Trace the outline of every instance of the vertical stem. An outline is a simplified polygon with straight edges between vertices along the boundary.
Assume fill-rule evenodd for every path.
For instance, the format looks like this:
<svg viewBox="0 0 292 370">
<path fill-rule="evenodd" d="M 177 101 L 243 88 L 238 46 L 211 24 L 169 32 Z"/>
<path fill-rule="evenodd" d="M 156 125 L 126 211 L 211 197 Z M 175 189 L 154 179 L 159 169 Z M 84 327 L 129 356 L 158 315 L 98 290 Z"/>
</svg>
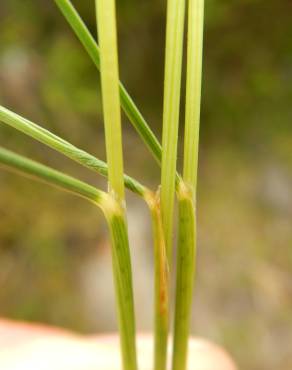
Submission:
<svg viewBox="0 0 292 370">
<path fill-rule="evenodd" d="M 175 313 L 174 334 L 172 370 L 185 370 L 187 365 L 188 343 L 188 339 L 190 327 L 191 307 L 194 281 L 195 271 L 196 247 L 196 233 L 195 210 L 192 193 L 185 184 L 181 182 L 178 189 L 179 211 L 178 246 L 177 265 L 176 298 Z"/>
<path fill-rule="evenodd" d="M 137 361 L 135 337 L 135 324 L 134 305 L 132 281 L 132 272 L 127 229 L 123 207 L 110 195 L 108 195 L 108 199 L 104 203 L 103 209 L 109 225 L 112 243 L 112 260 L 114 276 L 114 280 L 117 303 L 117 310 L 120 333 L 121 350 L 123 367 L 124 370 L 137 370 Z"/>
<path fill-rule="evenodd" d="M 179 232 L 177 266 L 176 293 L 174 335 L 172 370 L 185 370 L 187 365 L 188 349 L 188 339 L 190 327 L 191 309 L 193 289 L 195 274 L 196 244 L 196 214 L 195 203 L 197 183 L 198 152 L 200 116 L 201 92 L 202 66 L 203 34 L 204 0 L 189 0 L 188 23 L 187 72 L 186 105 L 184 155 L 184 161 L 183 178 L 178 185 L 179 215 Z"/>
<path fill-rule="evenodd" d="M 173 215 L 175 188 L 176 161 L 177 157 L 177 142 L 178 136 L 179 114 L 181 79 L 182 58 L 183 52 L 183 40 L 185 9 L 185 0 L 168 0 L 167 7 L 166 47 L 165 58 L 164 96 L 163 121 L 162 156 L 161 187 L 161 199 L 163 226 L 165 234 L 167 255 L 171 266 L 172 244 L 172 237 Z"/>
<path fill-rule="evenodd" d="M 187 73 L 186 96 L 185 130 L 184 143 L 184 160 L 183 177 L 184 181 L 196 191 L 197 181 L 198 153 L 200 116 L 201 94 L 202 66 L 203 38 L 204 6 L 204 0 L 189 0 L 188 21 L 188 35 L 187 58 Z"/>
<path fill-rule="evenodd" d="M 110 188 L 120 200 L 124 200 L 123 165 L 122 140 L 121 131 L 121 117 L 120 108 L 119 85 L 118 60 L 117 43 L 115 0 L 96 0 L 96 7 L 98 31 L 100 47 L 101 76 L 102 88 L 103 110 L 105 126 L 106 146 Z"/>
<path fill-rule="evenodd" d="M 159 190 L 156 195 L 148 193 L 145 198 L 151 213 L 154 244 L 154 324 L 154 359 L 153 370 L 161 370 L 166 369 L 167 361 L 167 346 L 169 319 L 169 282 L 168 265 L 166 253 L 165 241 L 162 223 L 160 204 L 160 197 Z"/>
<path fill-rule="evenodd" d="M 96 8 L 98 32 L 100 47 L 100 59 L 103 105 L 103 110 L 105 125 L 106 146 L 108 167 L 108 173 L 110 189 L 109 201 L 105 206 L 105 211 L 110 229 L 112 241 L 112 256 L 117 305 L 118 316 L 123 367 L 124 370 L 137 370 L 137 362 L 135 336 L 135 323 L 131 265 L 126 220 L 123 204 L 124 198 L 123 165 L 121 122 L 119 86 L 116 17 L 115 0 L 96 0 Z"/>
</svg>

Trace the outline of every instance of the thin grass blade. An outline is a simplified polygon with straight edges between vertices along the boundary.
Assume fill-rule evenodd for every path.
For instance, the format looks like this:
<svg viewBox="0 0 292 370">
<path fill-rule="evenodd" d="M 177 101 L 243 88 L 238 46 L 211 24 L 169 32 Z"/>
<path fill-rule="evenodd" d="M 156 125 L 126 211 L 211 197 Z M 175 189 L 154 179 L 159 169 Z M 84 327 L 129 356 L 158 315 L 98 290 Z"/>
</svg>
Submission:
<svg viewBox="0 0 292 370">
<path fill-rule="evenodd" d="M 37 180 L 42 181 L 78 195 L 100 205 L 107 194 L 75 178 L 32 160 L 20 155 L 14 153 L 4 148 L 0 147 L 0 165 L 4 166 L 8 169 L 20 172 L 27 177 L 31 177 Z"/>
<path fill-rule="evenodd" d="M 85 151 L 78 148 L 65 140 L 27 119 L 26 119 L 2 106 L 0 106 L 0 121 L 31 137 L 66 156 L 71 159 L 93 171 L 97 172 L 103 176 L 108 177 L 108 167 L 106 163 L 98 159 Z M 124 174 L 124 181 L 126 188 L 143 197 L 147 190 L 145 186 L 144 186 L 136 180 Z"/>
</svg>

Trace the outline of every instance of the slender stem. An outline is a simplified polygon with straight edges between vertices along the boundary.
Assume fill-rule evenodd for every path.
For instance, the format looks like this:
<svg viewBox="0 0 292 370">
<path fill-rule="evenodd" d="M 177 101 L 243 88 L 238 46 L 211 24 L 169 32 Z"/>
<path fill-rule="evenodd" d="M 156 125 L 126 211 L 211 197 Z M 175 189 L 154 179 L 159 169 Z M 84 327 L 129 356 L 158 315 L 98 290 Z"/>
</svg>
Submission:
<svg viewBox="0 0 292 370">
<path fill-rule="evenodd" d="M 112 242 L 112 259 L 117 305 L 116 304 L 117 310 L 120 333 L 121 349 L 123 368 L 125 370 L 137 370 L 137 359 L 135 337 L 135 324 L 134 305 L 132 281 L 132 272 L 127 229 L 123 207 L 109 194 L 109 202 L 106 202 L 104 207 L 105 215 L 107 219 L 110 231 Z"/>
<path fill-rule="evenodd" d="M 153 366 L 154 370 L 166 369 L 167 359 L 167 344 L 169 320 L 169 274 L 164 235 L 162 223 L 160 204 L 160 196 L 159 191 L 155 194 L 149 193 L 146 199 L 151 213 L 152 224 L 154 245 L 154 268 L 155 272 L 154 281 L 155 300 L 154 309 L 154 362 Z"/>
<path fill-rule="evenodd" d="M 194 281 L 195 271 L 196 247 L 196 229 L 195 208 L 192 191 L 181 181 L 178 191 L 179 217 L 178 242 L 177 269 L 176 291 L 175 308 L 174 337 L 172 365 L 172 370 L 185 370 L 187 365 L 188 341 L 190 326 L 191 307 Z"/>
<path fill-rule="evenodd" d="M 51 168 L 5 149 L 0 146 L 0 164 L 11 170 L 18 171 L 25 175 L 58 187 L 90 200 L 100 205 L 107 194 L 73 177 L 64 174 Z"/>
<path fill-rule="evenodd" d="M 178 132 L 180 97 L 183 44 L 184 21 L 185 15 L 185 0 L 168 0 L 167 7 L 166 47 L 165 62 L 164 102 L 163 117 L 162 163 L 161 184 L 161 199 L 163 226 L 165 235 L 167 254 L 171 267 L 172 243 L 172 237 L 173 215 L 175 188 Z"/>
<path fill-rule="evenodd" d="M 102 88 L 103 111 L 105 126 L 106 147 L 108 168 L 109 172 L 109 184 L 112 191 L 117 195 L 120 200 L 124 200 L 123 165 L 122 138 L 121 129 L 120 99 L 119 94 L 119 82 L 118 59 L 117 41 L 116 18 L 115 0 L 96 0 L 96 12 L 98 33 L 100 45 L 100 65 Z"/>
<path fill-rule="evenodd" d="M 47 130 L 9 110 L 0 105 L 0 121 L 16 129 L 33 138 L 68 157 L 80 164 L 106 177 L 108 176 L 108 167 L 106 163 L 98 159 L 92 155 L 78 148 L 70 143 Z M 143 196 L 146 191 L 147 193 L 147 188 L 134 179 L 124 174 L 124 181 L 125 185 L 128 189 L 141 196 Z"/>
<path fill-rule="evenodd" d="M 187 73 L 186 96 L 185 132 L 184 141 L 184 157 L 183 180 L 187 183 L 194 189 L 194 193 L 196 192 L 197 182 L 198 155 L 200 115 L 201 95 L 202 65 L 203 39 L 204 7 L 204 0 L 189 0 L 188 21 L 188 36 L 187 59 Z"/>
<path fill-rule="evenodd" d="M 158 140 L 134 102 L 121 82 L 120 81 L 119 86 L 121 105 L 125 113 L 136 130 L 154 157 L 160 165 L 161 160 L 161 146 Z M 97 68 L 100 69 L 100 51 L 98 46 L 85 24 L 72 4 L 69 0 L 54 0 L 62 13 L 72 28 L 84 47 Z"/>
<path fill-rule="evenodd" d="M 110 227 L 113 248 L 112 253 L 113 269 L 116 292 L 121 346 L 122 361 L 124 370 L 137 370 L 137 360 L 135 336 L 135 321 L 133 297 L 132 278 L 131 262 L 125 212 L 123 207 L 124 203 L 123 160 L 120 103 L 117 38 L 116 19 L 116 7 L 115 0 L 96 0 L 96 11 L 98 34 L 100 45 L 100 67 L 102 87 L 103 110 L 105 125 L 106 146 L 108 166 L 110 191 L 110 195 L 114 200 L 115 208 L 109 208 L 110 212 L 105 209 L 105 213 Z"/>
<path fill-rule="evenodd" d="M 204 0 L 189 0 L 188 19 L 187 75 L 186 98 L 185 131 L 184 148 L 184 158 L 183 181 L 179 182 L 178 190 L 179 208 L 179 237 L 177 263 L 177 272 L 176 295 L 173 352 L 172 370 L 186 370 L 188 350 L 188 341 L 191 311 L 192 298 L 195 275 L 196 235 L 196 216 L 195 203 L 197 183 L 198 154 L 201 94 L 202 64 L 203 36 Z"/>
</svg>

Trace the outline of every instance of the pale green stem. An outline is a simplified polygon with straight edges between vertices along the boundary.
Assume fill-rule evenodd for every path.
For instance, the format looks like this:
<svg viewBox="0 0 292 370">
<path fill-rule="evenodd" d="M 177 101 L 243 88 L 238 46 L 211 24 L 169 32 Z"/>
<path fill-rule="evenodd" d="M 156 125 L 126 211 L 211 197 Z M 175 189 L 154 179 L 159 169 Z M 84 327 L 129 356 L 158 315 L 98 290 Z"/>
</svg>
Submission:
<svg viewBox="0 0 292 370">
<path fill-rule="evenodd" d="M 194 203 L 196 198 L 198 159 L 201 94 L 202 66 L 203 36 L 204 4 L 204 0 L 189 0 L 188 21 L 187 73 L 186 100 L 185 128 L 183 181 L 180 181 L 178 187 L 179 211 L 179 237 L 177 263 L 177 276 L 174 337 L 172 370 L 185 370 L 187 365 L 188 349 L 188 342 L 191 313 L 192 298 L 195 275 L 196 233 L 196 212 Z"/>
<path fill-rule="evenodd" d="M 120 336 L 123 370 L 137 370 L 138 366 L 137 361 L 135 334 L 135 320 L 133 298 L 131 261 L 129 249 L 129 245 L 124 205 L 123 159 L 120 103 L 119 86 L 118 56 L 115 0 L 96 0 L 96 12 L 98 35 L 100 46 L 100 66 L 102 89 L 103 110 L 105 127 L 106 147 L 109 178 L 110 192 L 116 200 L 114 203 L 120 205 L 106 214 L 110 227 L 112 239 L 115 245 L 112 255 L 113 259 L 113 264 L 114 278 L 117 295 L 117 306 Z"/>
<path fill-rule="evenodd" d="M 196 192 L 197 182 L 197 176 L 199 144 L 200 109 L 201 103 L 201 91 L 202 69 L 203 35 L 204 11 L 204 0 L 189 0 L 188 23 L 188 36 L 187 59 L 187 73 L 186 96 L 185 130 L 184 143 L 184 159 L 183 178 L 185 182 L 194 189 L 194 193 Z"/>
<path fill-rule="evenodd" d="M 179 215 L 178 236 L 177 267 L 176 292 L 175 305 L 175 313 L 174 332 L 173 347 L 172 370 L 187 370 L 188 346 L 188 341 L 190 329 L 190 324 L 192 300 L 195 272 L 196 250 L 196 228 L 195 207 L 193 198 L 193 194 L 186 184 L 180 182 L 177 194 L 178 198 Z"/>
<path fill-rule="evenodd" d="M 115 0 L 96 0 L 96 11 L 98 35 L 100 46 L 100 65 L 102 88 L 102 92 L 103 110 L 105 129 L 106 147 L 110 190 L 114 192 L 120 200 L 124 200 L 123 165 L 122 136 L 121 129 L 121 117 L 120 108 L 119 85 L 118 57 L 117 42 L 116 17 Z"/>
<path fill-rule="evenodd" d="M 32 122 L 25 118 L 24 118 L 2 106 L 0 106 L 0 121 L 16 129 L 33 138 L 68 157 L 80 164 L 106 177 L 108 176 L 108 167 L 106 163 L 98 159 L 92 155 L 78 148 L 67 141 Z M 134 179 L 124 174 L 124 182 L 126 187 L 138 195 L 143 196 L 146 191 L 147 193 L 147 188 Z"/>
<path fill-rule="evenodd" d="M 112 198 L 113 202 L 113 208 L 107 203 L 104 208 L 110 230 L 113 248 L 112 251 L 112 260 L 117 303 L 117 309 L 120 337 L 123 370 L 137 370 L 137 360 L 135 336 L 135 325 L 134 304 L 132 282 L 132 276 L 131 261 L 129 247 L 127 228 L 123 207 L 118 204 L 119 203 Z"/>
<path fill-rule="evenodd" d="M 161 187 L 161 199 L 163 226 L 166 240 L 167 255 L 171 266 L 172 246 L 173 217 L 176 171 L 177 148 L 179 117 L 181 78 L 183 48 L 183 41 L 185 10 L 185 0 L 168 0 L 167 7 L 166 47 L 165 62 L 164 95 L 163 123 L 162 158 Z"/>
<path fill-rule="evenodd" d="M 167 345 L 169 321 L 169 275 L 164 234 L 161 215 L 160 202 L 160 195 L 158 190 L 157 194 L 148 193 L 148 195 L 145 200 L 148 204 L 151 214 L 153 234 L 154 248 L 154 309 L 154 360 L 153 369 L 158 370 L 165 369 L 167 362 Z"/>
</svg>

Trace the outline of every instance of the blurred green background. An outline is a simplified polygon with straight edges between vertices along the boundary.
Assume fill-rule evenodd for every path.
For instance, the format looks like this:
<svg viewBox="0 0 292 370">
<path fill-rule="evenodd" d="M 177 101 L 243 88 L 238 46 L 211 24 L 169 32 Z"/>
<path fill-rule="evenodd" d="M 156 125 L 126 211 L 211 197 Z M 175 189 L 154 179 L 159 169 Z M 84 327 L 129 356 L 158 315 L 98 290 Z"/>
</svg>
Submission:
<svg viewBox="0 0 292 370">
<path fill-rule="evenodd" d="M 198 204 L 199 232 L 198 276 L 192 327 L 193 334 L 207 337 L 225 346 L 233 355 L 242 369 L 258 370 L 289 369 L 292 362 L 292 54 L 291 0 L 206 0 L 206 20 Z M 70 195 L 0 170 L 0 315 L 16 319 L 40 321 L 85 332 L 115 330 L 116 326 L 111 276 L 110 254 L 106 226 L 99 211 L 89 204 Z M 98 73 L 52 1 L 44 0 L 5 0 L 0 2 L 0 103 L 49 129 L 104 159 L 105 153 Z M 119 0 L 118 4 L 120 75 L 155 132 L 161 136 L 165 11 L 165 1 Z M 152 249 L 148 212 L 140 201 L 129 193 L 128 208 L 133 258 L 138 328 L 149 331 L 152 326 Z M 0 124 L 0 144 L 106 189 L 104 180 L 21 134 Z M 155 189 L 159 182 L 159 170 L 127 120 L 123 118 L 125 165 L 127 172 Z M 94 1 L 75 0 L 75 5 L 95 36 Z M 182 156 L 182 141 L 180 141 L 179 164 Z"/>
</svg>

